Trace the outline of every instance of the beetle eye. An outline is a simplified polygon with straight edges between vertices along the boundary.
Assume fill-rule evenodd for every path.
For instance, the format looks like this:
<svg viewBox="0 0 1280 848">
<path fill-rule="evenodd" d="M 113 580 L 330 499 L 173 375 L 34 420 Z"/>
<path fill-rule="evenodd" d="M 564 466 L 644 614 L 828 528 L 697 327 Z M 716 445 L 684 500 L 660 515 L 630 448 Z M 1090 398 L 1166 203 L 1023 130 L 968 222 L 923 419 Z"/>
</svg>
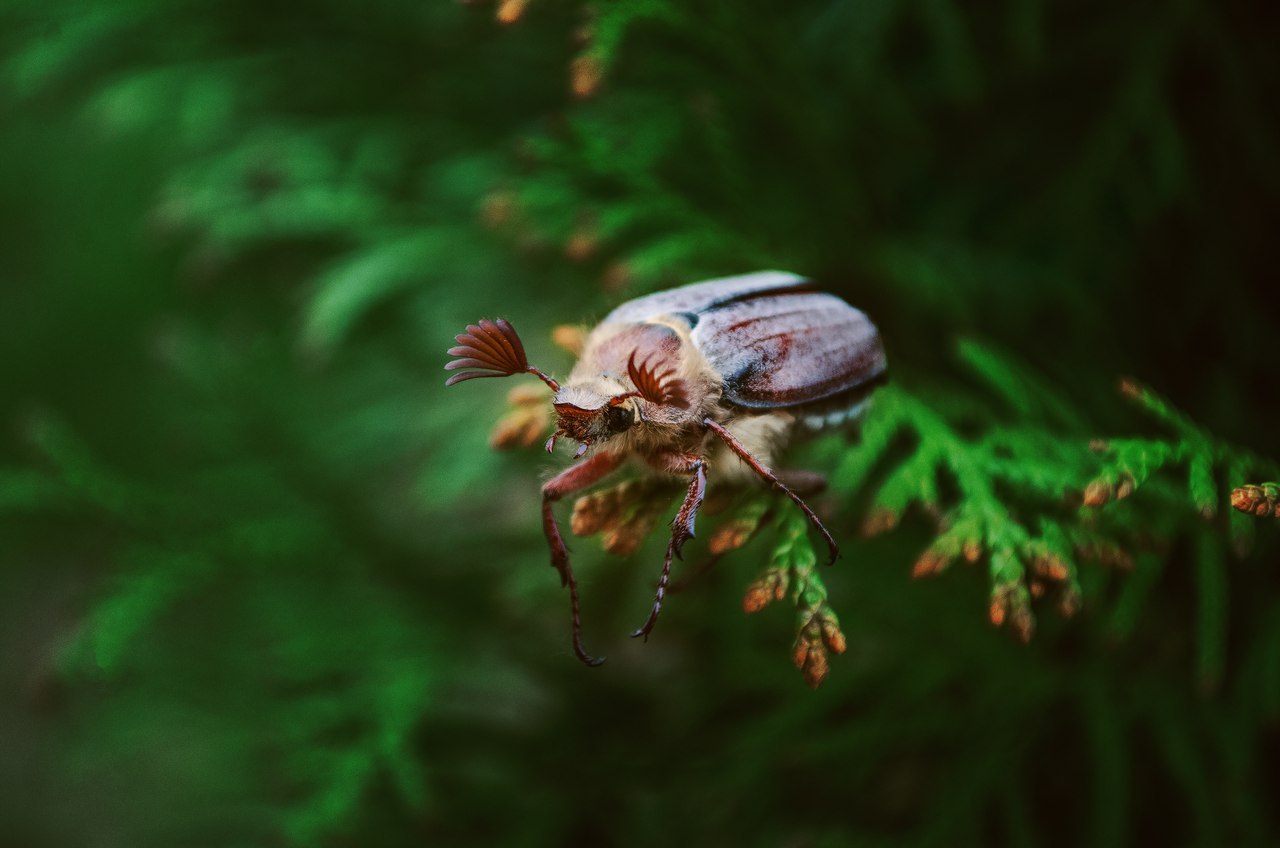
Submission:
<svg viewBox="0 0 1280 848">
<path fill-rule="evenodd" d="M 619 405 L 617 406 L 610 406 L 606 408 L 607 421 L 609 428 L 612 432 L 617 433 L 624 431 L 631 427 L 634 422 L 634 415 L 632 410 L 629 406 Z"/>
</svg>

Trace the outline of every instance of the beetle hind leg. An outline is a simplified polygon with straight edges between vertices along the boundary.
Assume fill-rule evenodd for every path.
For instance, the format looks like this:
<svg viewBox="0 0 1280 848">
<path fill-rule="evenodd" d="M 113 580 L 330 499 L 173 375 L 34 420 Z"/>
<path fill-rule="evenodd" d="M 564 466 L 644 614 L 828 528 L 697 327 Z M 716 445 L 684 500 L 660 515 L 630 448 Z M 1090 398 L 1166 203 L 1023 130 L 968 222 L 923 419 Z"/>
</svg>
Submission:
<svg viewBox="0 0 1280 848">
<path fill-rule="evenodd" d="M 829 531 L 800 495 L 787 486 L 780 477 L 772 472 L 750 453 L 742 443 L 738 441 L 730 431 L 714 420 L 707 418 L 703 421 L 704 426 L 724 442 L 729 449 L 749 466 L 753 471 L 788 497 L 802 510 L 812 525 L 823 537 L 827 545 L 829 555 L 828 564 L 833 563 L 840 555 L 839 548 Z"/>
<path fill-rule="evenodd" d="M 826 491 L 828 484 L 825 475 L 814 471 L 794 469 L 785 469 L 775 472 L 776 478 L 785 486 L 800 497 L 814 496 Z"/>
</svg>

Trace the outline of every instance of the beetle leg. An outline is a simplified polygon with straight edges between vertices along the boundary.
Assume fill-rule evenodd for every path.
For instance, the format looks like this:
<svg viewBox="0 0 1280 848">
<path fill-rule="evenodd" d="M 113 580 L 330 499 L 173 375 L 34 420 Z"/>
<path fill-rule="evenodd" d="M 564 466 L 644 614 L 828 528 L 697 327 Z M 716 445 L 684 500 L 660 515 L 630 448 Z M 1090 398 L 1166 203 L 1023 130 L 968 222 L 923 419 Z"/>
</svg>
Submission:
<svg viewBox="0 0 1280 848">
<path fill-rule="evenodd" d="M 682 558 L 682 548 L 686 541 L 695 536 L 695 523 L 698 509 L 704 498 L 707 482 L 705 469 L 707 463 L 700 457 L 691 457 L 676 455 L 662 456 L 666 468 L 673 471 L 686 471 L 692 474 L 686 497 L 672 523 L 672 532 L 655 594 L 654 604 L 644 625 L 632 633 L 631 637 L 647 637 L 656 623 L 661 611 L 668 585 L 673 558 Z"/>
<path fill-rule="evenodd" d="M 568 555 L 568 549 L 559 530 L 553 511 L 553 504 L 568 495 L 592 485 L 617 468 L 623 460 L 619 454 L 599 453 L 582 463 L 572 466 L 545 483 L 542 488 L 543 499 L 542 510 L 544 532 L 551 552 L 551 563 L 560 574 L 562 585 L 569 588 L 571 607 L 573 644 L 575 653 L 582 662 L 591 666 L 596 666 L 604 662 L 604 658 L 594 658 L 587 653 L 582 644 L 578 589 Z"/>
<path fill-rule="evenodd" d="M 826 490 L 828 484 L 825 476 L 819 472 L 795 469 L 780 469 L 774 473 L 783 484 L 802 497 L 817 495 Z"/>
<path fill-rule="evenodd" d="M 741 459 L 759 475 L 785 494 L 799 506 L 809 520 L 825 539 L 829 550 L 829 564 L 839 557 L 839 548 L 831 535 L 817 516 L 802 498 L 789 488 L 771 471 L 762 464 L 723 426 L 707 417 L 703 422 L 706 427 L 717 436 Z"/>
<path fill-rule="evenodd" d="M 688 539 L 695 537 L 695 523 L 698 509 L 704 498 L 707 481 L 705 469 L 706 465 L 704 460 L 698 458 L 693 461 L 689 470 L 693 474 L 686 497 L 673 522 L 672 542 L 674 555 L 683 560 L 682 549 Z"/>
</svg>

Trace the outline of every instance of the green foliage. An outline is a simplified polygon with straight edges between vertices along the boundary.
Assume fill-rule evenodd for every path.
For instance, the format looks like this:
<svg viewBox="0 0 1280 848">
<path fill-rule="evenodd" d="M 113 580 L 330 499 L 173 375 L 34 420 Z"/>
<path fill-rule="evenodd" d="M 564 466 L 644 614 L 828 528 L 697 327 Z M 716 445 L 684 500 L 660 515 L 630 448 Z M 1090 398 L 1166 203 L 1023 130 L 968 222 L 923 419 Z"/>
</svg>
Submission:
<svg viewBox="0 0 1280 848">
<path fill-rule="evenodd" d="M 756 612 L 772 601 L 780 599 L 789 592 L 797 613 L 796 634 L 793 660 L 811 686 L 816 687 L 825 680 L 830 668 L 826 652 L 843 653 L 847 646 L 836 615 L 828 601 L 828 592 L 817 567 L 817 558 L 807 537 L 807 518 L 797 510 L 793 510 L 779 525 L 777 537 L 768 567 L 748 588 L 744 606 L 747 612 Z"/>
<path fill-rule="evenodd" d="M 1018 419 L 1012 426 L 981 408 L 957 408 L 953 425 L 931 406 L 897 388 L 882 390 L 862 427 L 860 447 L 841 456 L 833 482 L 847 494 L 861 488 L 904 430 L 917 439 L 911 451 L 896 457 L 878 485 L 864 530 L 871 535 L 893 528 L 911 505 L 940 518 L 937 537 L 915 564 L 916 577 L 939 573 L 960 557 L 971 563 L 987 559 L 991 582 L 990 619 L 998 626 L 1007 620 L 1024 641 L 1030 638 L 1034 623 L 1030 600 L 1052 588 L 1063 615 L 1073 616 L 1082 601 L 1076 559 L 1089 558 L 1112 564 L 1132 564 L 1122 533 L 1140 528 L 1144 546 L 1167 545 L 1182 534 L 1182 526 L 1131 515 L 1100 517 L 1077 510 L 1082 489 L 1084 507 L 1098 507 L 1113 498 L 1125 499 L 1166 466 L 1185 462 L 1189 470 L 1187 495 L 1157 497 L 1156 507 L 1167 515 L 1186 510 L 1186 500 L 1206 519 L 1214 517 L 1222 500 L 1214 473 L 1219 466 L 1237 478 L 1254 469 L 1275 467 L 1256 455 L 1213 438 L 1150 391 L 1125 382 L 1122 392 L 1175 431 L 1176 439 L 1114 439 L 1091 446 L 1104 457 L 1096 460 L 1077 434 L 1085 424 L 1063 399 L 990 350 L 968 341 L 960 347 L 961 358 Z M 1223 564 L 1205 534 L 1199 558 L 1202 643 L 1220 642 L 1222 619 L 1212 613 L 1226 603 Z M 1232 514 L 1229 525 L 1238 549 L 1248 550 L 1238 515 Z M 944 472 L 955 493 L 944 506 L 940 495 L 939 472 Z M 1201 670 L 1215 678 L 1221 663 L 1204 662 Z M 983 428 L 978 438 L 964 438 L 959 428 Z M 1210 646 L 1206 655 L 1221 653 Z"/>
<path fill-rule="evenodd" d="M 0 822 L 11 845 L 791 844 L 812 845 L 1275 844 L 1280 645 L 1273 488 L 1275 419 L 1270 210 L 1280 193 L 1273 14 L 1196 0 L 1146 7 L 897 0 L 833 0 L 819 4 L 478 2 L 285 5 L 16 0 L 0 10 L 0 362 L 0 687 L 21 697 L 0 700 Z M 485 444 L 505 390 L 483 380 L 443 393 L 444 348 L 466 322 L 501 313 L 519 326 L 539 367 L 565 373 L 544 332 L 664 285 L 769 266 L 809 273 L 874 317 L 886 340 L 894 383 L 876 396 L 859 436 L 796 445 L 789 462 L 827 471 L 834 491 L 814 501 L 845 552 L 835 567 L 818 566 L 800 514 L 749 495 L 686 547 L 689 563 L 719 561 L 672 598 L 647 645 L 624 637 L 652 596 L 663 511 L 626 512 L 631 559 L 604 558 L 593 540 L 576 545 L 587 634 L 611 660 L 593 673 L 572 661 L 564 598 L 538 530 L 539 451 L 499 456 Z M 1134 419 L 1110 389 L 1118 373 L 1136 373 L 1169 397 L 1130 391 L 1156 424 Z M 1040 616 L 1026 646 L 983 624 L 979 610 L 1025 634 L 1046 602 L 1077 617 Z M 794 638 L 792 658 L 821 689 L 805 690 L 779 650 Z M 785 601 L 747 618 L 738 598 Z M 984 562 L 985 580 L 944 564 Z"/>
</svg>

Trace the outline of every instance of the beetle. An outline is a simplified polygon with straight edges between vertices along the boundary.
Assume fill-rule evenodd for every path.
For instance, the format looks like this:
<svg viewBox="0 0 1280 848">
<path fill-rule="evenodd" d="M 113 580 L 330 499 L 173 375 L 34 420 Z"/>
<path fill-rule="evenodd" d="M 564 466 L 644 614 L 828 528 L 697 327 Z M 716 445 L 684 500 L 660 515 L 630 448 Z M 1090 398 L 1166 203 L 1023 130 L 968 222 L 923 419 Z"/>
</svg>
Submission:
<svg viewBox="0 0 1280 848">
<path fill-rule="evenodd" d="M 819 430 L 858 417 L 874 388 L 886 379 L 886 359 L 879 333 L 866 315 L 832 294 L 822 292 L 807 278 L 783 271 L 762 271 L 704 281 L 630 300 L 612 311 L 588 334 L 579 360 L 563 385 L 528 362 L 520 336 L 506 319 L 482 320 L 457 336 L 445 369 L 460 371 L 447 379 L 446 386 L 475 378 L 534 374 L 551 388 L 557 427 L 544 446 L 550 453 L 561 436 L 576 441 L 575 463 L 542 486 L 543 527 L 554 565 L 570 594 L 574 652 L 582 662 L 594 666 L 604 661 L 587 653 L 582 644 L 578 592 L 567 549 L 552 509 L 557 501 L 593 485 L 633 458 L 655 473 L 688 478 L 688 490 L 675 517 L 651 612 L 644 624 L 630 635 L 647 637 L 660 616 L 673 558 L 682 558 L 683 545 L 695 535 L 695 522 L 712 467 L 719 481 L 763 480 L 792 500 L 824 539 L 832 562 L 840 555 L 835 540 L 803 498 L 773 471 L 779 453 L 797 430 Z M 810 488 L 821 488 L 821 476 L 809 474 Z"/>
</svg>

